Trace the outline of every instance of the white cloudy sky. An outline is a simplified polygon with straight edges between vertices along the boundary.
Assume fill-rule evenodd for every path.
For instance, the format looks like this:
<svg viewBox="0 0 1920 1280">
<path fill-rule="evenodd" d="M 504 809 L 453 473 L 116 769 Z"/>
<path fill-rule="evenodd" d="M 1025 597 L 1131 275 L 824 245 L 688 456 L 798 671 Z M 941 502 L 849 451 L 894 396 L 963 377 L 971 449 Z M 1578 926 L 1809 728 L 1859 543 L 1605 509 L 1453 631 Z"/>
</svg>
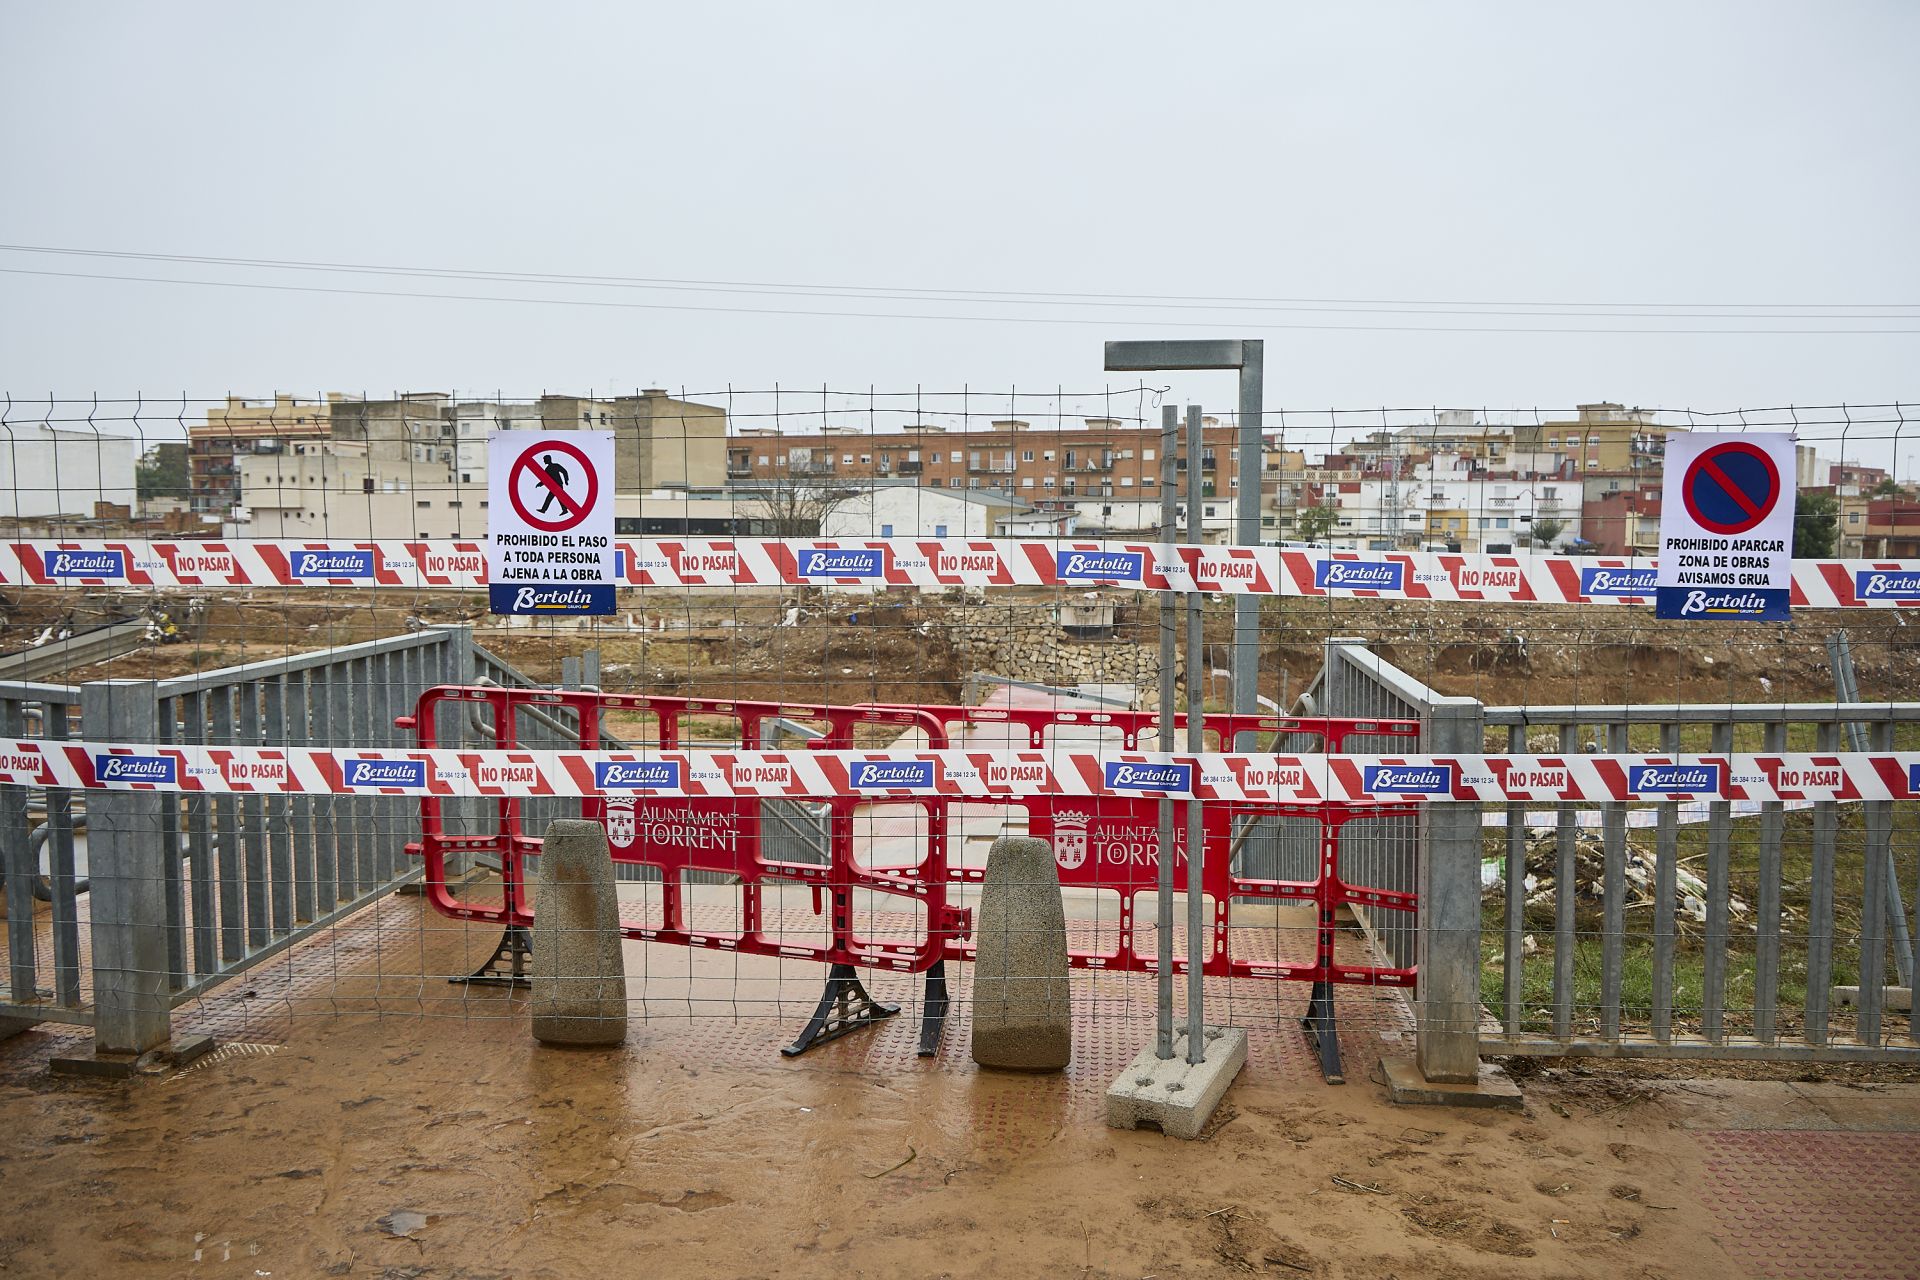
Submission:
<svg viewBox="0 0 1920 1280">
<path fill-rule="evenodd" d="M 1910 3 L 1298 4 L 649 5 L 561 3 L 47 5 L 0 4 L 0 143 L 6 163 L 0 242 L 14 246 L 371 266 L 441 274 L 372 274 L 0 250 L 0 386 L 18 396 L 423 389 L 549 390 L 792 385 L 1099 388 L 1104 337 L 1260 336 L 1268 340 L 1268 405 L 1569 405 L 1582 399 L 1697 408 L 1920 399 L 1920 210 L 1919 8 Z M 1175 394 L 1226 405 L 1226 376 L 1187 377 Z M 595 283 L 458 278 L 449 272 L 620 277 Z"/>
</svg>

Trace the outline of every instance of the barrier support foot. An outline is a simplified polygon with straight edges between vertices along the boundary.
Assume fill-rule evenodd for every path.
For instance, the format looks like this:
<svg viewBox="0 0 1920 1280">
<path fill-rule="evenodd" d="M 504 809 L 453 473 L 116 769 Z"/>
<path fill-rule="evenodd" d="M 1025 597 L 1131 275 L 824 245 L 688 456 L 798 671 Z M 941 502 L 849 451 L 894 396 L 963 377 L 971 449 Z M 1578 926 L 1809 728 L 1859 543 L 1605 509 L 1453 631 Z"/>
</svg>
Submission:
<svg viewBox="0 0 1920 1280">
<path fill-rule="evenodd" d="M 1324 1081 L 1329 1084 L 1344 1084 L 1344 1072 L 1337 1037 L 1337 1029 L 1333 1001 L 1334 984 L 1330 981 L 1316 981 L 1313 985 L 1306 1015 L 1300 1021 L 1309 1043 L 1317 1049 Z"/>
<path fill-rule="evenodd" d="M 897 1004 L 874 1001 L 861 983 L 852 965 L 834 964 L 830 969 L 824 993 L 812 1018 L 794 1043 L 781 1049 L 781 1055 L 789 1057 L 797 1056 L 818 1045 L 880 1022 L 900 1011 Z"/>
<path fill-rule="evenodd" d="M 917 1057 L 928 1058 L 937 1056 L 949 1007 L 949 996 L 943 959 L 935 962 L 925 975 L 921 1031 Z"/>
<path fill-rule="evenodd" d="M 526 971 L 526 961 L 532 955 L 531 934 L 525 926 L 507 925 L 492 956 L 472 974 L 448 979 L 449 983 L 486 986 L 502 986 L 512 988 L 531 988 L 531 980 Z M 504 971 L 500 967 L 503 963 L 508 966 Z"/>
</svg>

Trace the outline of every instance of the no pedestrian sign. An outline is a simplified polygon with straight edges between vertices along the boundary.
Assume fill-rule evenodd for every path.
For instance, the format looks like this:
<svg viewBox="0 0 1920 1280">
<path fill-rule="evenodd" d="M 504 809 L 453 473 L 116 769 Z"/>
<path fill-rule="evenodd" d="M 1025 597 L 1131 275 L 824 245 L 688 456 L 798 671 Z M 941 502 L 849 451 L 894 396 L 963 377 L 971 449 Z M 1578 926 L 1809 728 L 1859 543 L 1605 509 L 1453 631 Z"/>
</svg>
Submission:
<svg viewBox="0 0 1920 1280">
<path fill-rule="evenodd" d="M 1758 620 L 1787 620 L 1790 615 L 1792 546 L 1795 500 L 1795 445 L 1792 435 L 1780 433 L 1740 434 L 1677 433 L 1667 437 L 1655 613 L 1662 618 Z"/>
<path fill-rule="evenodd" d="M 497 432 L 489 442 L 489 570 L 491 611 L 496 614 L 613 614 L 616 574 L 614 539 L 613 469 L 615 452 L 612 432 Z"/>
</svg>

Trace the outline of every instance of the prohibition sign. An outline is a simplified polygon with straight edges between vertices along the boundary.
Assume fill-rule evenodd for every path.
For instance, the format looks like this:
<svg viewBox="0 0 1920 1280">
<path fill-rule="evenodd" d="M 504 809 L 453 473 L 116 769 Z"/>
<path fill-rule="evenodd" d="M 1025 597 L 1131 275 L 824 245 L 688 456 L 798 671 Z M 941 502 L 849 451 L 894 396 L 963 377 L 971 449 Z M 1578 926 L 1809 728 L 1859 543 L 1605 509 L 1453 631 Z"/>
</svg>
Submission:
<svg viewBox="0 0 1920 1280">
<path fill-rule="evenodd" d="M 515 460 L 510 470 L 507 484 L 508 492 L 514 510 L 529 527 L 551 533 L 564 532 L 578 527 L 592 512 L 598 494 L 598 478 L 592 464 L 583 452 L 573 444 L 550 440 L 530 447 Z M 554 452 L 562 453 L 575 462 L 585 483 L 586 491 L 584 500 L 576 500 L 567 493 L 565 485 L 558 483 L 536 462 L 536 458 Z M 557 500 L 564 512 L 551 520 L 535 515 L 521 496 L 520 482 L 524 471 Z"/>
<path fill-rule="evenodd" d="M 1688 467 L 1682 480 L 1682 497 L 1688 516 L 1702 529 L 1714 534 L 1731 536 L 1747 532 L 1763 522 L 1782 496 L 1779 470 L 1766 451 L 1749 442 L 1735 440 L 1715 445 L 1701 452 Z"/>
</svg>

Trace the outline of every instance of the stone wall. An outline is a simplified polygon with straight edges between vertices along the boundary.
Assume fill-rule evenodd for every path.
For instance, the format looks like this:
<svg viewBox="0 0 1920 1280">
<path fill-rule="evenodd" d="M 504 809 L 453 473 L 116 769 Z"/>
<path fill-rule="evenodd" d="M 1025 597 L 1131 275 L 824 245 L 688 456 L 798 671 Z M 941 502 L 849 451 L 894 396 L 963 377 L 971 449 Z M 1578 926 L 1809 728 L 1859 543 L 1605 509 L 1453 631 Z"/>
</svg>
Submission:
<svg viewBox="0 0 1920 1280">
<path fill-rule="evenodd" d="M 1158 648 L 1122 640 L 1084 641 L 1067 638 L 1045 612 L 1031 608 L 987 605 L 965 608 L 946 620 L 945 627 L 962 676 L 989 673 L 1042 684 L 1073 686 L 1101 683 L 1133 686 L 1144 703 L 1153 703 L 1159 675 Z"/>
</svg>

